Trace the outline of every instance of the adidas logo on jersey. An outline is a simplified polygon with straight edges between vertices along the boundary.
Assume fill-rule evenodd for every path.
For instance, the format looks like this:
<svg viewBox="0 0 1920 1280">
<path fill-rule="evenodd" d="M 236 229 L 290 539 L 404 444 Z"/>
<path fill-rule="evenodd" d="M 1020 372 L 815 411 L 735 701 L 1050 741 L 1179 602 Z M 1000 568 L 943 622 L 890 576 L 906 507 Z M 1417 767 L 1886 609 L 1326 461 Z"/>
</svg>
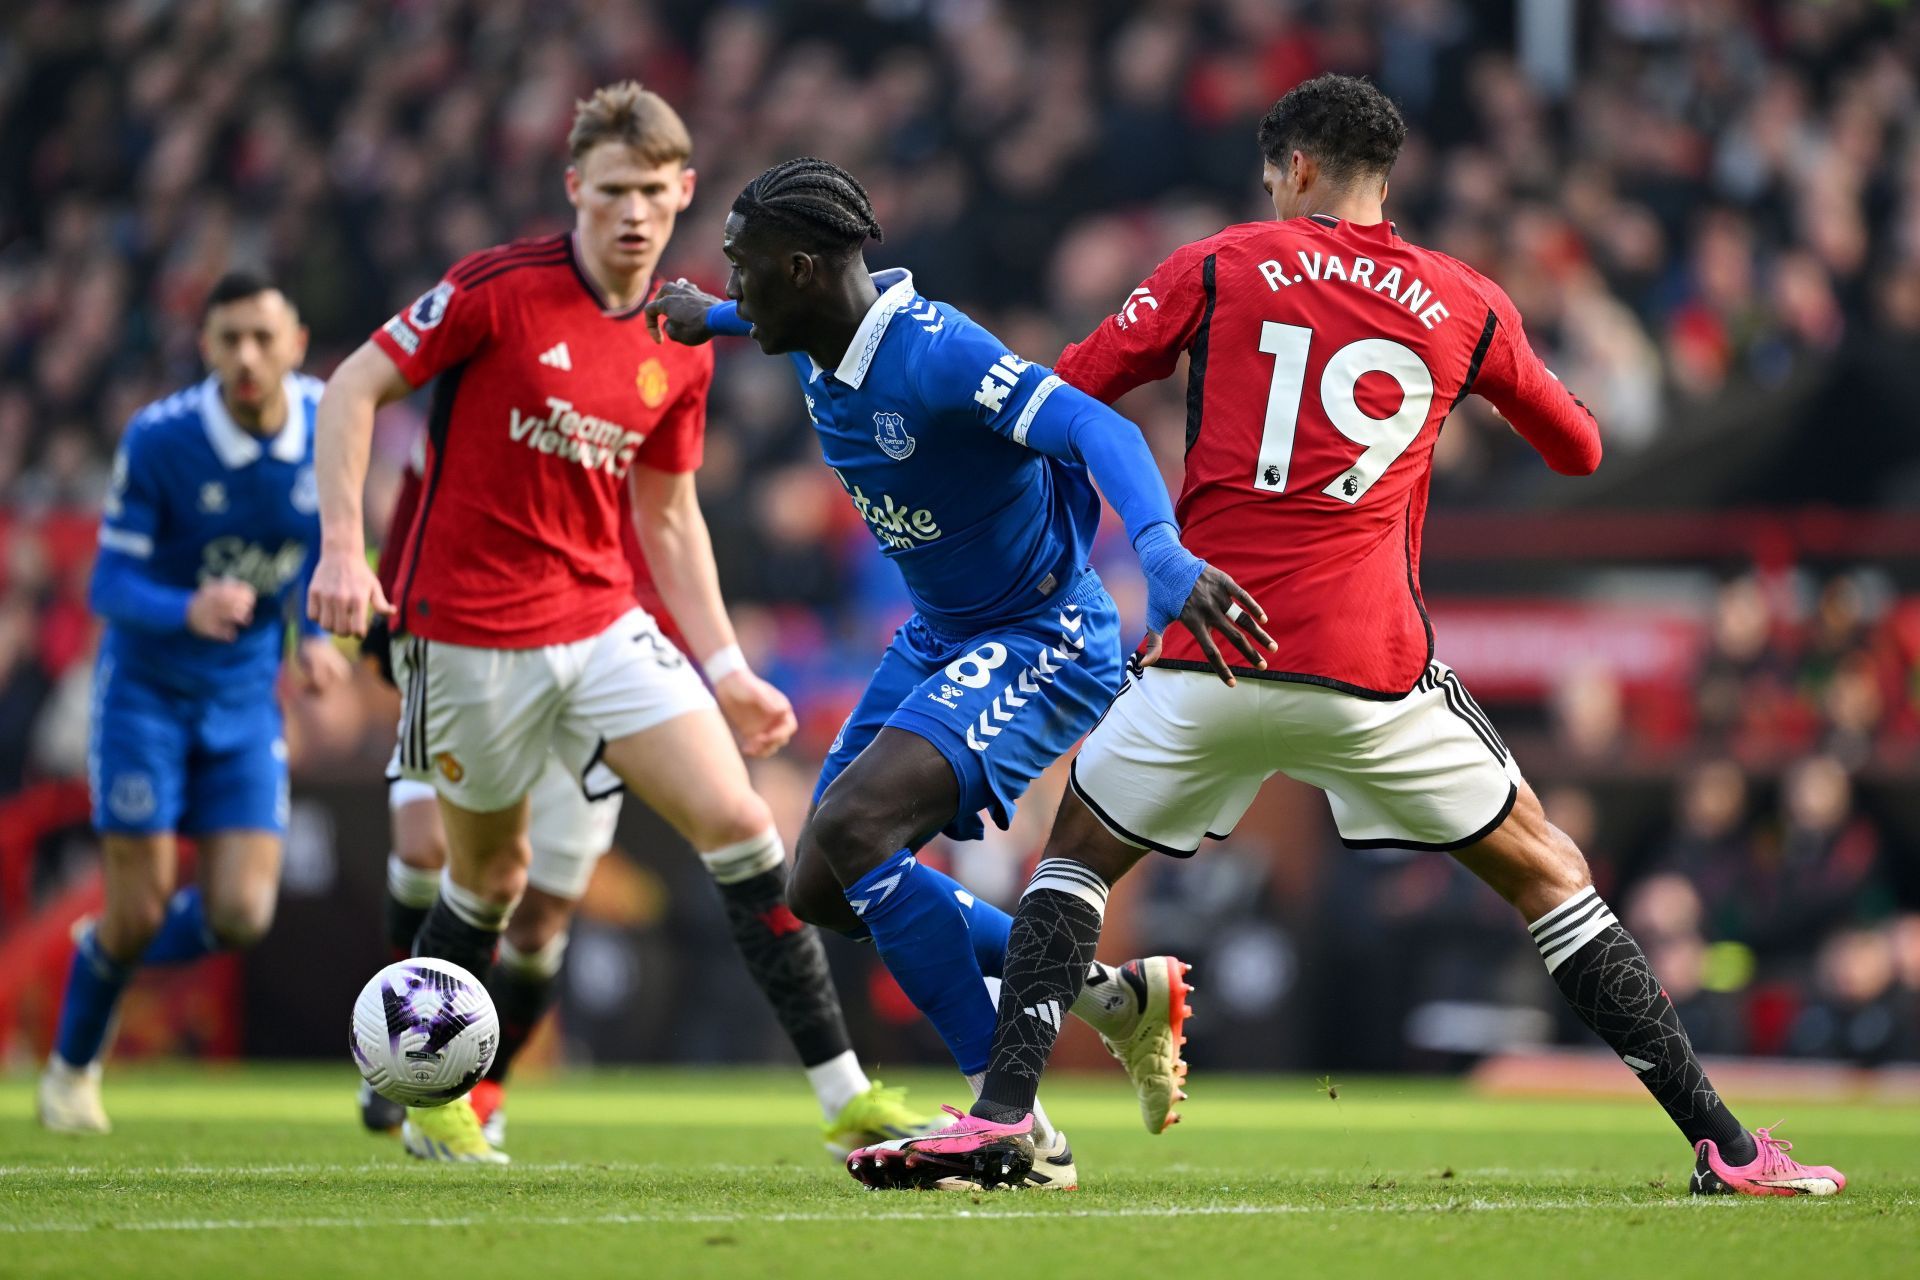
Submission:
<svg viewBox="0 0 1920 1280">
<path fill-rule="evenodd" d="M 543 365 L 565 371 L 571 371 L 572 365 L 567 345 L 564 341 L 543 352 L 538 358 L 539 362 Z"/>
</svg>

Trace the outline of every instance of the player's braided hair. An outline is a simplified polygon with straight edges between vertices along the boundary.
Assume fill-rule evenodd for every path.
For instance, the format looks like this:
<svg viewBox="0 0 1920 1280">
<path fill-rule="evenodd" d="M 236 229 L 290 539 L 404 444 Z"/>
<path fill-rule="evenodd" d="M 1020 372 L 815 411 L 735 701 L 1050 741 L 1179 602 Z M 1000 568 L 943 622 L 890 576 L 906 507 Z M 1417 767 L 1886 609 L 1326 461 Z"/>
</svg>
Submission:
<svg viewBox="0 0 1920 1280">
<path fill-rule="evenodd" d="M 1259 125 L 1259 142 L 1265 158 L 1284 171 L 1295 149 L 1315 159 L 1329 179 L 1340 184 L 1365 176 L 1384 178 L 1391 169 L 1406 136 L 1406 126 L 1397 108 L 1383 92 L 1363 78 L 1326 74 L 1301 83 L 1276 102 Z"/>
<path fill-rule="evenodd" d="M 812 157 L 800 157 L 775 164 L 746 185 L 732 205 L 732 210 L 750 223 L 766 219 L 799 236 L 807 249 L 844 256 L 857 252 L 867 239 L 885 240 L 866 190 L 849 172 L 832 162 Z"/>
</svg>

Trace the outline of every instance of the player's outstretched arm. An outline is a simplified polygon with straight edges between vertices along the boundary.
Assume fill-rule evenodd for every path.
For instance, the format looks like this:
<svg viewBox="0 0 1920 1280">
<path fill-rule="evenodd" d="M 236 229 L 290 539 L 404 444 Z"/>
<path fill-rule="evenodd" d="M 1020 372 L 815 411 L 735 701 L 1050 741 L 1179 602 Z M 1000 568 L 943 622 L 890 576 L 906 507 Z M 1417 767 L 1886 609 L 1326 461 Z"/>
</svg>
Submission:
<svg viewBox="0 0 1920 1280">
<path fill-rule="evenodd" d="M 319 488 L 322 534 L 320 555 L 308 590 L 307 613 L 323 629 L 341 635 L 363 636 L 372 615 L 393 611 L 366 559 L 363 500 L 375 411 L 383 404 L 402 398 L 413 389 L 387 352 L 368 341 L 347 358 L 328 381 L 316 411 L 315 470 Z"/>
<path fill-rule="evenodd" d="M 1272 652 L 1277 646 L 1261 626 L 1267 617 L 1259 605 L 1225 573 L 1211 567 L 1181 545 L 1174 510 L 1146 440 L 1132 422 L 1051 374 L 1041 377 L 1012 421 L 1011 438 L 1036 450 L 1085 465 L 1097 488 L 1123 519 L 1148 585 L 1148 623 L 1157 653 L 1158 635 L 1176 620 L 1189 629 L 1213 668 L 1229 686 L 1236 681 L 1213 636 L 1217 630 L 1254 667 L 1266 669 L 1260 647 Z"/>
<path fill-rule="evenodd" d="M 752 327 L 738 317 L 737 305 L 704 292 L 683 277 L 662 284 L 644 309 L 645 324 L 656 342 L 664 335 L 683 345 L 701 345 L 716 336 L 747 336 Z"/>
<path fill-rule="evenodd" d="M 787 743 L 798 725 L 786 695 L 751 672 L 740 649 L 722 597 L 709 532 L 697 500 L 693 472 L 664 471 L 636 463 L 632 471 L 633 505 L 637 535 L 660 597 L 707 674 L 725 716 L 741 740 L 742 751 L 753 758 L 769 755 Z"/>
<path fill-rule="evenodd" d="M 1593 474 L 1601 461 L 1602 445 L 1598 425 L 1591 412 L 1546 366 L 1527 341 L 1518 310 L 1499 287 L 1485 280 L 1495 327 L 1483 368 L 1472 389 L 1493 404 L 1519 435 L 1535 448 L 1551 468 L 1560 474 L 1578 476 Z"/>
</svg>

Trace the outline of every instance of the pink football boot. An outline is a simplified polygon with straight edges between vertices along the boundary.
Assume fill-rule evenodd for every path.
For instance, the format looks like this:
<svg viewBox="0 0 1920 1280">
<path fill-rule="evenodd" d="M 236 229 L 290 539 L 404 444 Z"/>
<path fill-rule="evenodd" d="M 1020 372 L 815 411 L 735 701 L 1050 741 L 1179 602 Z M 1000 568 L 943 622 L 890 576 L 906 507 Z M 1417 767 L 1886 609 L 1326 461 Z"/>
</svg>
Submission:
<svg viewBox="0 0 1920 1280">
<path fill-rule="evenodd" d="M 963 1183 L 989 1189 L 1005 1185 L 1021 1185 L 1035 1159 L 1031 1115 L 1011 1124 L 998 1124 L 945 1105 L 942 1109 L 954 1119 L 947 1127 L 924 1136 L 895 1139 L 851 1152 L 846 1161 L 850 1175 L 871 1189 L 919 1189 L 950 1188 Z"/>
<path fill-rule="evenodd" d="M 1845 1189 L 1846 1177 L 1833 1167 L 1803 1165 L 1787 1155 L 1793 1144 L 1773 1137 L 1768 1126 L 1752 1131 L 1758 1150 L 1753 1161 L 1737 1167 L 1724 1162 L 1714 1141 L 1705 1138 L 1696 1145 L 1696 1164 L 1690 1187 L 1692 1194 L 1739 1194 L 1765 1196 L 1834 1195 Z"/>
</svg>

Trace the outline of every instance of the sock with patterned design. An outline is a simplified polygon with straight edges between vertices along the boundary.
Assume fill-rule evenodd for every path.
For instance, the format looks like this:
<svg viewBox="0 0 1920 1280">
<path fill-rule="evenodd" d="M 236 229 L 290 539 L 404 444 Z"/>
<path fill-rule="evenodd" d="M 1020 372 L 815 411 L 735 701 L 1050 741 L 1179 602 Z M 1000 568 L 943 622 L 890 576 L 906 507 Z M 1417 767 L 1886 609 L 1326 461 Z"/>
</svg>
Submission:
<svg viewBox="0 0 1920 1280">
<path fill-rule="evenodd" d="M 1091 974 L 1109 887 L 1088 868 L 1064 858 L 1042 860 L 1022 897 L 1011 931 L 989 1069 L 971 1114 L 999 1123 L 1010 1123 L 1033 1110 L 1040 1079 L 1060 1031 L 1063 1015 L 1072 1008 Z"/>
<path fill-rule="evenodd" d="M 1728 1163 L 1747 1164 L 1757 1154 L 1754 1140 L 1725 1105 L 1702 1070 L 1672 1002 L 1651 969 L 1643 950 L 1590 885 L 1531 924 L 1529 929 L 1553 979 L 1576 1015 L 1624 1061 L 1692 1144 L 1711 1138 Z"/>
<path fill-rule="evenodd" d="M 718 883 L 733 940 L 752 977 L 799 1056 L 803 1067 L 812 1069 L 850 1055 L 851 1041 L 819 931 L 799 920 L 786 905 L 786 871 L 781 868 L 763 871 L 738 881 Z M 821 1093 L 823 1109 L 831 1099 Z"/>
<path fill-rule="evenodd" d="M 1122 977 L 1120 970 L 1095 960 L 1090 966 L 1086 984 L 1069 1012 L 1112 1040 L 1126 1037 L 1137 1024 L 1144 1001 L 1144 991 L 1135 996 Z M 976 959 L 985 978 L 1002 978 L 1013 917 L 992 903 L 978 898 L 950 877 L 931 868 L 923 868 L 928 876 L 945 885 L 966 913 Z"/>
</svg>

